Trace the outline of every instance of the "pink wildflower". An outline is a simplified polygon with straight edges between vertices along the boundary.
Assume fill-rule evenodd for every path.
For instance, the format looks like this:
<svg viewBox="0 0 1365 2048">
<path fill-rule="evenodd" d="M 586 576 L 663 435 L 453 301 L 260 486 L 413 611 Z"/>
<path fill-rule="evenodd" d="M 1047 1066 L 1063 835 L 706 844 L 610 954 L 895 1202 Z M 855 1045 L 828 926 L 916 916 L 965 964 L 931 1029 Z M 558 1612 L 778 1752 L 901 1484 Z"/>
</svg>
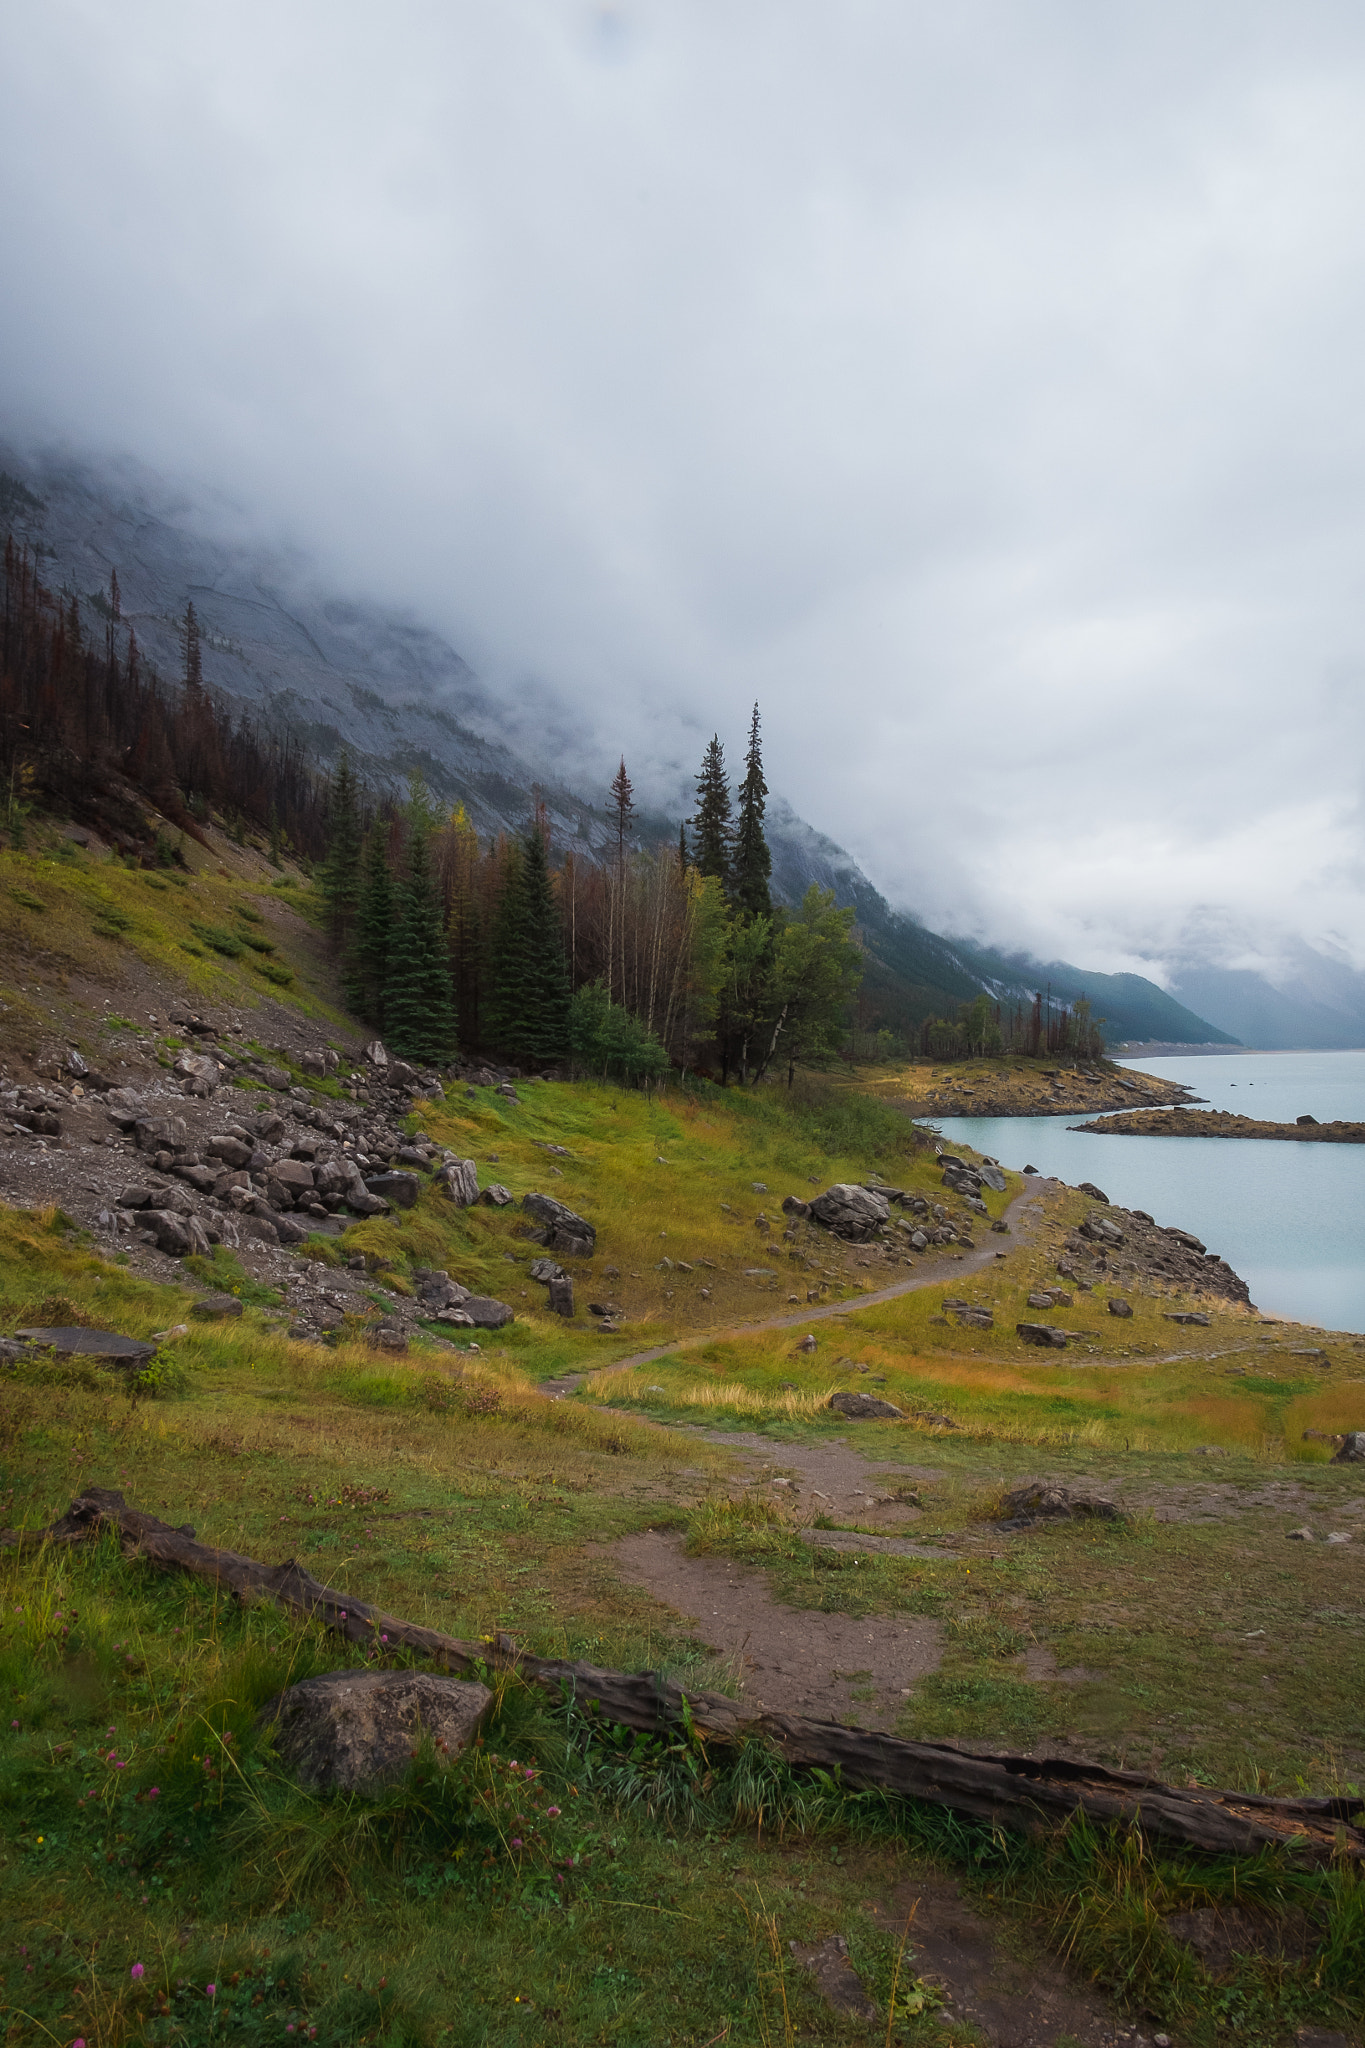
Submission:
<svg viewBox="0 0 1365 2048">
<path fill-rule="evenodd" d="M 133 1981 L 139 1981 L 145 1976 L 145 1969 L 143 1963 L 137 1962 L 132 1965 L 130 1973 Z"/>
</svg>

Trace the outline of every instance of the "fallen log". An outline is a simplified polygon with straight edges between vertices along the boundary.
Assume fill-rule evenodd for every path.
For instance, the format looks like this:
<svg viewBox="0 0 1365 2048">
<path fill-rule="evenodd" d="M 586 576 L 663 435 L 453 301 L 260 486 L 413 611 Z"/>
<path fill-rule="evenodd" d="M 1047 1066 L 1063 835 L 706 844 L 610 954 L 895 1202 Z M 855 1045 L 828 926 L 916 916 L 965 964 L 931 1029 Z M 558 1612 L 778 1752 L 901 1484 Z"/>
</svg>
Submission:
<svg viewBox="0 0 1365 2048">
<path fill-rule="evenodd" d="M 394 1616 L 319 1582 L 294 1560 L 275 1566 L 198 1542 L 189 1524 L 175 1527 L 128 1505 L 119 1491 L 91 1488 L 73 1500 L 66 1514 L 45 1530 L 0 1532 L 0 1549 L 30 1550 L 45 1544 L 73 1544 L 113 1529 L 126 1556 L 210 1582 L 246 1602 L 268 1600 L 356 1643 L 414 1650 L 440 1668 L 465 1676 L 501 1669 L 603 1720 L 641 1731 L 692 1729 L 703 1744 L 732 1745 L 754 1737 L 769 1744 L 795 1768 L 836 1771 L 849 1788 L 873 1788 L 965 1813 L 993 1825 L 1031 1832 L 1081 1813 L 1097 1824 L 1139 1825 L 1150 1837 L 1224 1855 L 1248 1855 L 1274 1845 L 1319 1864 L 1340 1856 L 1365 1862 L 1365 1798 L 1281 1799 L 1231 1791 L 1175 1787 L 1144 1775 L 1066 1759 L 968 1753 L 946 1743 L 918 1742 L 776 1712 L 753 1712 L 722 1694 L 685 1690 L 651 1672 L 630 1673 L 521 1653 L 508 1636 L 469 1643 Z"/>
</svg>

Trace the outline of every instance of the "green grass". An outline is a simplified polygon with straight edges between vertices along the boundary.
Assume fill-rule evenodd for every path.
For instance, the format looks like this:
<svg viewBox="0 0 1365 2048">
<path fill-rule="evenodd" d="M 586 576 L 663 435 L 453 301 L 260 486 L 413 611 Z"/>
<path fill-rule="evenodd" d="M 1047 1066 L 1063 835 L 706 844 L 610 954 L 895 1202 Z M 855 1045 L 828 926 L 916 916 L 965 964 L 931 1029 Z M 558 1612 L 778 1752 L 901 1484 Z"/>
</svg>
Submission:
<svg viewBox="0 0 1365 2048">
<path fill-rule="evenodd" d="M 0 1666 L 16 1722 L 0 1745 L 0 1890 L 7 1932 L 0 1994 L 11 2039 L 199 2041 L 280 2038 L 287 2024 L 327 2045 L 378 2038 L 424 2043 L 705 2041 L 718 2032 L 743 2045 L 783 2040 L 783 2010 L 806 2039 L 835 2038 L 786 1944 L 845 1929 L 853 1961 L 884 2008 L 899 1942 L 878 1908 L 915 1869 L 946 1864 L 1027 1934 L 1043 1926 L 1133 2011 L 1157 2015 L 1194 2044 L 1218 2040 L 1233 2017 L 1241 2040 L 1268 2041 L 1294 2023 L 1356 2017 L 1365 1958 L 1365 1888 L 1350 1870 L 1303 1872 L 1269 1856 L 1247 1867 L 1167 1854 L 1081 1826 L 1044 1839 L 1006 1836 L 938 1810 L 794 1775 L 757 1745 L 719 1758 L 686 1741 L 632 1736 L 564 1712 L 502 1678 L 479 1746 L 450 1767 L 423 1749 L 404 1780 L 371 1797 L 318 1797 L 297 1786 L 274 1758 L 262 1709 L 289 1682 L 361 1661 L 356 1651 L 259 1605 L 245 1610 L 129 1563 L 109 1543 L 5 1564 Z M 1287 1968 L 1243 1963 L 1227 1985 L 1211 1986 L 1161 1928 L 1168 1911 L 1231 1902 L 1313 1917 L 1319 1937 L 1311 1963 Z M 934 1993 L 915 1976 L 913 1947 L 900 1977 L 902 2042 L 940 2040 Z M 377 1510 L 330 1505 L 318 1522 L 353 1523 Z"/>
<path fill-rule="evenodd" d="M 290 1341 L 273 1293 L 222 1249 L 169 1288 L 138 1279 L 51 1212 L 0 1211 L 0 1325 L 89 1322 L 143 1336 L 182 1323 L 200 1286 L 238 1294 L 242 1318 L 190 1327 L 164 1347 L 175 1373 L 154 1389 L 54 1361 L 0 1377 L 0 1490 L 7 1522 L 43 1523 L 83 1484 L 106 1483 L 218 1544 L 275 1562 L 292 1555 L 325 1581 L 465 1638 L 509 1630 L 532 1651 L 733 1684 L 686 1622 L 621 1580 L 603 1544 L 645 1528 L 680 1530 L 694 1556 L 745 1561 L 795 1610 L 930 1618 L 941 1631 L 942 1663 L 906 1701 L 901 1732 L 1005 1746 L 1070 1746 L 1168 1776 L 1286 1791 L 1347 1786 L 1361 1779 L 1358 1548 L 1284 1544 L 1285 1513 L 1258 1496 L 1287 1477 L 1300 1488 L 1291 1520 L 1330 1526 L 1359 1490 L 1301 1431 L 1341 1427 L 1357 1411 L 1362 1347 L 1328 1338 L 1329 1368 L 1308 1374 L 1234 1311 L 1198 1332 L 1162 1320 L 1177 1299 L 1137 1289 L 1126 1325 L 1083 1298 L 1063 1317 L 1085 1334 L 1065 1356 L 1024 1352 L 1012 1326 L 1079 1208 L 1057 1203 L 1040 1237 L 956 1292 L 995 1302 L 993 1333 L 935 1324 L 943 1289 L 868 1308 L 860 1295 L 912 1270 L 785 1226 L 781 1196 L 876 1172 L 948 1206 L 923 1139 L 856 1079 L 749 1095 L 526 1082 L 519 1107 L 486 1089 L 420 1105 L 409 1127 L 478 1160 L 481 1180 L 553 1193 L 599 1226 L 573 1325 L 546 1314 L 519 1211 L 459 1210 L 428 1189 L 416 1207 L 300 1248 L 326 1263 L 364 1250 L 377 1285 L 410 1294 L 414 1265 L 438 1265 L 518 1312 L 477 1354 L 444 1348 L 437 1324 L 402 1359 L 379 1359 L 353 1325 L 326 1348 Z M 1298 2024 L 1360 2024 L 1365 1915 L 1358 1874 L 1170 1856 L 1080 1827 L 1032 1841 L 788 1772 L 766 1751 L 728 1756 L 588 1725 L 507 1684 L 480 1756 L 446 1773 L 422 1756 L 408 1782 L 373 1800 L 315 1800 L 288 1781 L 255 1724 L 260 1707 L 289 1677 L 345 1663 L 354 1652 L 268 1609 L 241 1610 L 102 1547 L 37 1557 L 0 1553 L 0 1887 L 0 2005 L 10 2041 L 276 2042 L 289 2023 L 320 2044 L 777 2043 L 858 2038 L 819 2006 L 786 1945 L 841 1930 L 872 1993 L 885 2004 L 896 1954 L 884 1907 L 917 1869 L 950 1869 L 1021 1948 L 1066 1948 L 1148 2033 L 1158 2021 L 1186 2042 L 1283 2042 Z M 201 1000 L 249 1001 L 265 981 L 332 1033 L 315 893 L 292 877 L 244 884 L 188 850 L 196 872 L 156 874 L 40 852 L 0 856 L 11 1043 L 49 1034 L 65 971 L 116 973 L 129 949 Z M 929 1474 L 902 1526 L 944 1558 L 823 1549 L 802 1541 L 801 1513 L 756 1498 L 726 1450 L 676 1423 L 762 1431 L 774 1460 L 850 1428 L 822 1408 L 831 1388 L 879 1381 L 893 1401 L 958 1423 L 861 1425 L 858 1445 Z M 1215 1481 L 1243 1503 L 1222 1519 L 1079 1524 L 995 1540 L 983 1533 L 1007 1483 L 1042 1472 L 1165 1498 Z M 1163 1930 L 1170 1910 L 1233 1900 L 1314 1920 L 1306 1965 L 1243 1964 L 1219 1986 Z M 556 1825 L 514 1856 L 492 1755 L 531 1762 Z M 536 1382 L 661 1342 L 690 1347 L 559 1403 L 537 1395 Z M 744 1324 L 805 1307 L 808 1292 L 841 1308 L 810 1355 Z M 894 2041 L 943 2040 L 909 1954 Z M 626 1333 L 603 1340 L 581 1309 L 602 1294 L 626 1308 Z M 126 1019 L 88 1023 L 107 1055 Z M 235 957 L 196 940 L 196 928 L 233 938 Z"/>
</svg>

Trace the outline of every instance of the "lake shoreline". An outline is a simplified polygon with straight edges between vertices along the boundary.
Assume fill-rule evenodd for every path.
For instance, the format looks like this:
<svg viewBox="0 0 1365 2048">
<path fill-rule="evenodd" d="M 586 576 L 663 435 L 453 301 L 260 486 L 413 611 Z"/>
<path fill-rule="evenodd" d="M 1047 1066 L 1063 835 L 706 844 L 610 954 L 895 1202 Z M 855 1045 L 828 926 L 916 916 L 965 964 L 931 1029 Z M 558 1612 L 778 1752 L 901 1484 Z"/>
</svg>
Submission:
<svg viewBox="0 0 1365 2048">
<path fill-rule="evenodd" d="M 1260 1120 L 1230 1112 L 1183 1107 L 1173 1110 L 1162 1107 L 1114 1114 L 1095 1121 L 1067 1126 L 1071 1130 L 1103 1135 L 1158 1136 L 1235 1140 L 1254 1139 L 1305 1143 L 1365 1144 L 1365 1123 L 1339 1121 L 1291 1123 Z"/>
</svg>

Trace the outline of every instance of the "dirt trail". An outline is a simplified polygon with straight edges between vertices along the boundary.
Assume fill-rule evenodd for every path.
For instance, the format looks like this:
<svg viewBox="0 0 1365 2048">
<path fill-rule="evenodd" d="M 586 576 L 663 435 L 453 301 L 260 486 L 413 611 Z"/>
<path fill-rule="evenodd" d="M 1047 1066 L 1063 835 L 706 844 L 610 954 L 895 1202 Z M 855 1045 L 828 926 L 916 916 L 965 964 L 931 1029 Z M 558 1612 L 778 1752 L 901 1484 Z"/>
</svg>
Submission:
<svg viewBox="0 0 1365 2048">
<path fill-rule="evenodd" d="M 622 1576 L 687 1617 L 709 1649 L 730 1660 L 743 1699 L 770 1709 L 889 1730 L 916 1680 L 939 1668 L 941 1625 L 925 1617 L 861 1617 L 796 1609 L 773 1600 L 764 1572 L 723 1558 L 685 1556 L 678 1538 L 649 1530 L 612 1544 L 609 1554 Z"/>
<path fill-rule="evenodd" d="M 638 1352 L 593 1369 L 594 1375 L 620 1373 L 695 1348 L 730 1339 L 845 1317 L 923 1289 L 939 1287 L 992 1267 L 1008 1254 L 997 1246 L 993 1239 L 964 1253 L 945 1252 L 924 1259 L 912 1276 L 848 1301 L 808 1306 L 802 1311 L 753 1320 L 725 1329 L 713 1329 Z M 1030 1243 L 1044 1208 L 1039 1196 L 1064 1184 L 1041 1176 L 1032 1180 L 1007 1208 L 1003 1216 L 1013 1234 L 1011 1247 Z M 540 1383 L 539 1391 L 556 1399 L 574 1391 L 589 1375 L 573 1371 Z"/>
</svg>

